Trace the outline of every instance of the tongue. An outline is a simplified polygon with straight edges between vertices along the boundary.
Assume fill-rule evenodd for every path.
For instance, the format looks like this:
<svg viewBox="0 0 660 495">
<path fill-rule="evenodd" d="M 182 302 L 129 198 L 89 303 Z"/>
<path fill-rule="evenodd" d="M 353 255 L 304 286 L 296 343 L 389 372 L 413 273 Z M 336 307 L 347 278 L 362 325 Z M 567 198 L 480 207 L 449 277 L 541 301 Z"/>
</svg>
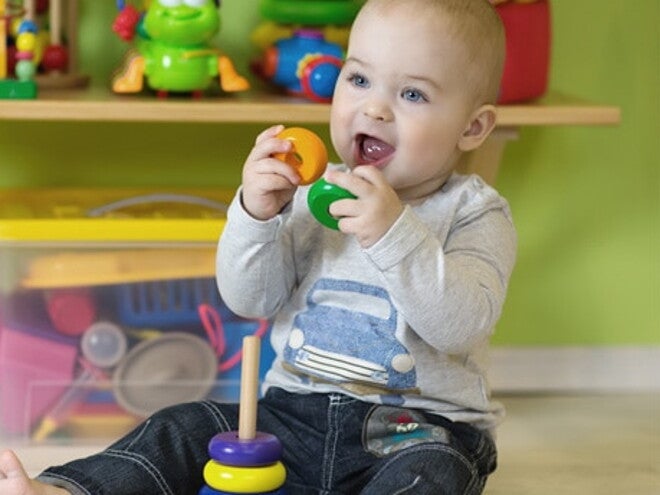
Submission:
<svg viewBox="0 0 660 495">
<path fill-rule="evenodd" d="M 365 137 L 362 143 L 362 156 L 369 161 L 377 161 L 392 154 L 394 152 L 394 148 L 390 145 L 378 139 L 371 137 Z"/>
</svg>

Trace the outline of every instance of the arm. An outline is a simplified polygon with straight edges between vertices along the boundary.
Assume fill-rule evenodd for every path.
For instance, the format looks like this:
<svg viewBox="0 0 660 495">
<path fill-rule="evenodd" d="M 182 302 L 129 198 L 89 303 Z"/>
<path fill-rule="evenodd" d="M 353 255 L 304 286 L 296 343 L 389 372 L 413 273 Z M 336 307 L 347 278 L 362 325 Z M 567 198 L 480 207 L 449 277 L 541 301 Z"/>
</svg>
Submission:
<svg viewBox="0 0 660 495">
<path fill-rule="evenodd" d="M 515 258 L 516 234 L 504 206 L 485 211 L 475 218 L 454 227 L 443 245 L 412 211 L 408 208 L 388 233 L 376 245 L 364 251 L 381 271 L 387 282 L 388 289 L 412 329 L 430 345 L 447 353 L 461 353 L 468 350 L 474 343 L 487 337 L 500 316 Z"/>
<path fill-rule="evenodd" d="M 271 219 L 263 221 L 252 218 L 243 207 L 240 199 L 241 189 L 228 209 L 228 219 L 219 242 L 216 267 L 216 277 L 221 296 L 231 310 L 244 317 L 272 317 L 288 299 L 295 283 L 295 269 L 291 244 L 291 237 L 285 225 L 290 214 L 290 208 Z"/>
<path fill-rule="evenodd" d="M 430 345 L 447 353 L 460 353 L 470 348 L 472 344 L 488 336 L 500 315 L 515 257 L 516 237 L 506 203 L 491 189 L 480 185 L 471 191 L 461 190 L 460 195 L 473 196 L 473 204 L 463 205 L 462 213 L 453 210 L 438 214 L 456 216 L 445 239 L 439 239 L 409 207 L 404 207 L 381 173 L 373 167 L 358 167 L 350 174 L 335 172 L 326 175 L 329 180 L 351 191 L 358 198 L 337 201 L 331 205 L 331 213 L 341 217 L 339 225 L 342 232 L 354 235 L 367 255 L 384 275 L 390 293 L 412 329 Z"/>
<path fill-rule="evenodd" d="M 275 137 L 284 127 L 274 126 L 260 133 L 243 167 L 242 186 L 229 208 L 227 222 L 219 243 L 216 268 L 218 286 L 223 300 L 235 313 L 248 317 L 271 317 L 288 298 L 293 286 L 295 275 L 290 238 L 283 227 L 289 214 L 285 212 L 296 191 L 299 180 L 297 173 L 287 164 L 272 157 L 276 153 L 290 152 L 291 142 Z"/>
</svg>

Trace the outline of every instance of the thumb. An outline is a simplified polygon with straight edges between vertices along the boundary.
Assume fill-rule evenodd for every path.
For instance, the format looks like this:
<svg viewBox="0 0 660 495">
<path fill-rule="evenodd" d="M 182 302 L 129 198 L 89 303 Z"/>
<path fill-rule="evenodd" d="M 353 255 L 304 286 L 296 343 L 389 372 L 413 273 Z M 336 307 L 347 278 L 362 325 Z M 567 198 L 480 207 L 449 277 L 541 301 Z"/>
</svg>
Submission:
<svg viewBox="0 0 660 495">
<path fill-rule="evenodd" d="M 14 452 L 9 450 L 0 453 L 0 479 L 5 478 L 9 479 L 14 478 L 23 478 L 27 479 L 28 475 L 23 466 Z"/>
</svg>

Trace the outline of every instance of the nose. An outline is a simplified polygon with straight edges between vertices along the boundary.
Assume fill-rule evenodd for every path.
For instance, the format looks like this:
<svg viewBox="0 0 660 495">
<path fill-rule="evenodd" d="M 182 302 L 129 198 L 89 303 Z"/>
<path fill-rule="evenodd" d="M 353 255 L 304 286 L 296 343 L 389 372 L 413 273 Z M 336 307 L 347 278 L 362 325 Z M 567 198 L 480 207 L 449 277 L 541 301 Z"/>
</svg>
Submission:
<svg viewBox="0 0 660 495">
<path fill-rule="evenodd" d="M 386 122 L 389 122 L 393 120 L 393 114 L 389 105 L 388 105 L 384 100 L 375 98 L 365 102 L 363 110 L 364 115 L 375 120 Z"/>
</svg>

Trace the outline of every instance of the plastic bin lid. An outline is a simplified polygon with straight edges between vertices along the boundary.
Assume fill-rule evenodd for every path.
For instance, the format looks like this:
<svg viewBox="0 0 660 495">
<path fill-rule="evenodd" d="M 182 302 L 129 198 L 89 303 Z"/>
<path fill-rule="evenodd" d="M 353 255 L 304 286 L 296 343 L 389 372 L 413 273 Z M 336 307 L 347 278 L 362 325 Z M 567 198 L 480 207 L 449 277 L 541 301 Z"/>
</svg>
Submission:
<svg viewBox="0 0 660 495">
<path fill-rule="evenodd" d="M 0 191 L 0 242 L 150 242 L 216 242 L 225 222 L 226 208 L 235 194 L 234 190 L 211 188 L 162 191 L 130 188 L 114 189 L 83 189 L 57 188 L 53 189 L 12 189 Z"/>
</svg>

